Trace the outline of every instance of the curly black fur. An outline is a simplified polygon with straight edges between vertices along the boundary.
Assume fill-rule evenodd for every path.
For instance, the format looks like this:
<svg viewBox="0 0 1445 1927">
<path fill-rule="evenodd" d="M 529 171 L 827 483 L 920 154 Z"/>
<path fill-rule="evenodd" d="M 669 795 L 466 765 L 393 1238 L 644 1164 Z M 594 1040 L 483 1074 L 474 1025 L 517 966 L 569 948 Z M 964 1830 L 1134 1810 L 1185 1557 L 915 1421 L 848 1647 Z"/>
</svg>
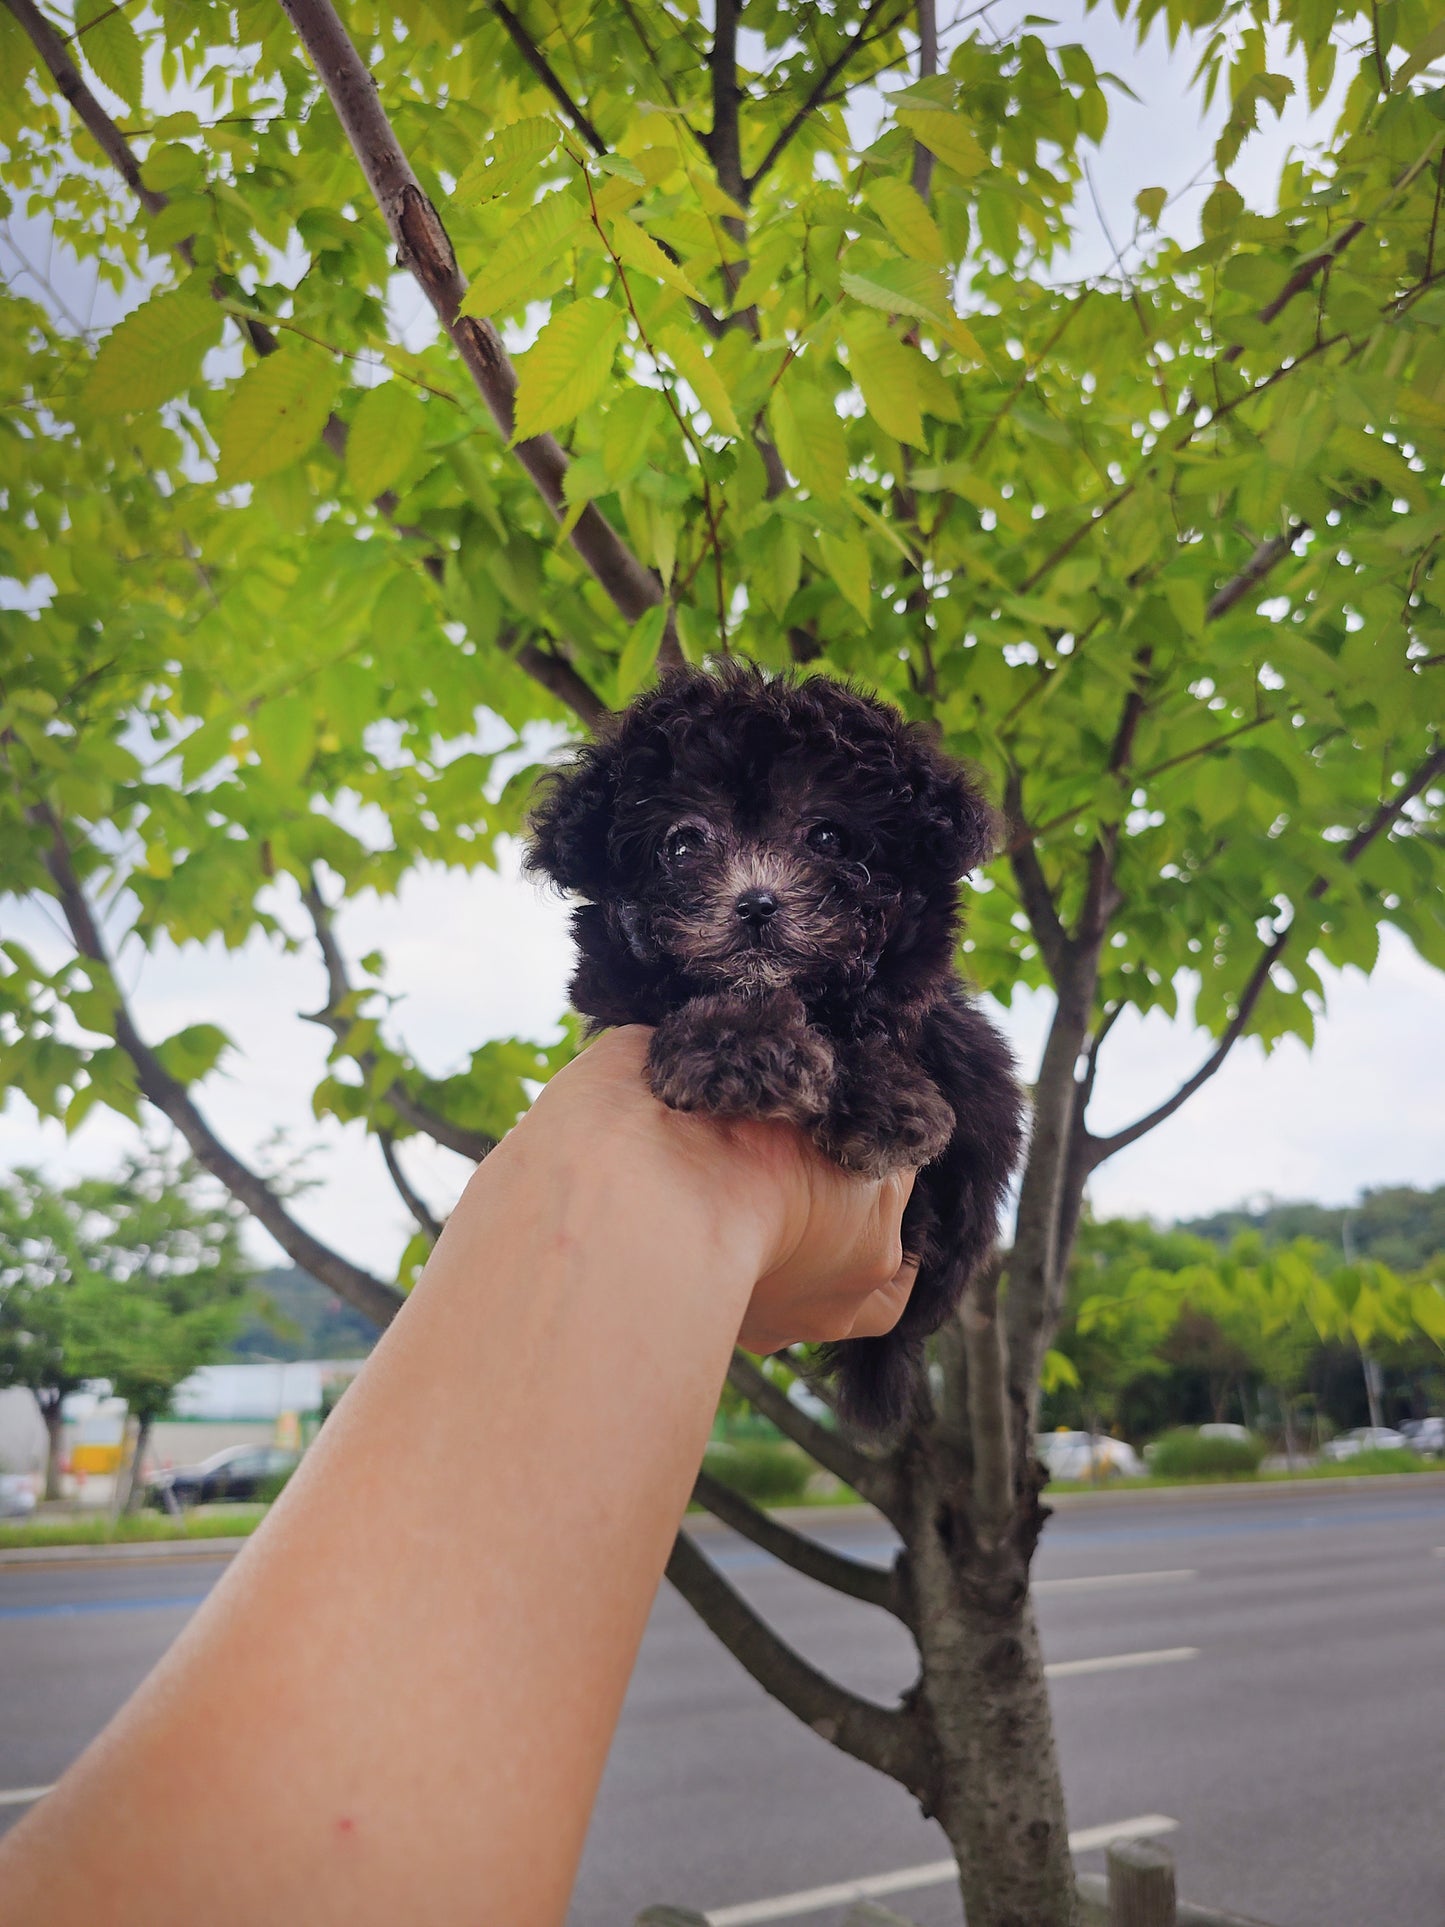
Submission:
<svg viewBox="0 0 1445 1927">
<path fill-rule="evenodd" d="M 597 1026 L 637 1022 L 655 1026 L 648 1067 L 654 1091 L 674 1108 L 791 1119 L 843 1167 L 870 1175 L 921 1165 L 904 1221 L 905 1248 L 920 1259 L 919 1277 L 897 1329 L 828 1348 L 844 1417 L 875 1430 L 899 1424 L 916 1396 L 925 1340 L 947 1317 L 994 1241 L 998 1211 L 1022 1144 L 1022 1102 L 1006 1044 L 966 998 L 955 972 L 958 881 L 991 851 L 993 816 L 969 777 L 892 708 L 822 676 L 798 682 L 732 666 L 719 673 L 671 673 L 549 779 L 533 817 L 529 866 L 583 899 L 572 920 L 580 955 L 572 1001 Z"/>
</svg>

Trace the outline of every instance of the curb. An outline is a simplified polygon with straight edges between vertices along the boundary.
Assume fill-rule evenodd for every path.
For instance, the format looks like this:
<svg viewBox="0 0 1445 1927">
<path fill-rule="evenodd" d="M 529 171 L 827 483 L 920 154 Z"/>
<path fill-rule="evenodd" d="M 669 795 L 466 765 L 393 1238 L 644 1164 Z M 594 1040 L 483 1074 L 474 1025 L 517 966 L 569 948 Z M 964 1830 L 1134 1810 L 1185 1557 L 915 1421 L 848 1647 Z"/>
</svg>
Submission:
<svg viewBox="0 0 1445 1927">
<path fill-rule="evenodd" d="M 0 1570 L 55 1565 L 74 1566 L 140 1563 L 191 1558 L 211 1559 L 230 1558 L 247 1543 L 245 1536 L 208 1539 L 143 1541 L 113 1544 L 85 1544 L 0 1548 Z"/>
<path fill-rule="evenodd" d="M 1445 1470 L 1430 1472 L 1381 1474 L 1323 1479 L 1282 1479 L 1260 1482 L 1231 1480 L 1115 1490 L 1104 1487 L 1096 1491 L 1052 1491 L 1046 1486 L 1040 1496 L 1045 1505 L 1061 1511 L 1077 1505 L 1127 1505 L 1132 1502 L 1203 1501 L 1223 1495 L 1244 1496 L 1257 1500 L 1317 1491 L 1321 1492 L 1414 1489 L 1438 1491 L 1445 1486 Z"/>
<path fill-rule="evenodd" d="M 1046 1487 L 1043 1503 L 1060 1511 L 1093 1506 L 1127 1506 L 1135 1502 L 1201 1502 L 1221 1496 L 1245 1495 L 1256 1501 L 1298 1496 L 1303 1489 L 1317 1487 L 1328 1493 L 1408 1489 L 1445 1493 L 1445 1472 L 1402 1473 L 1314 1481 L 1230 1482 L 1129 1489 L 1050 1493 Z M 88 1544 L 0 1548 L 0 1570 L 58 1565 L 71 1567 L 185 1559 L 231 1559 L 247 1542 L 247 1536 L 203 1539 L 142 1541 L 117 1544 Z M 884 1523 L 875 1507 L 862 1502 L 850 1505 L 770 1508 L 769 1517 L 793 1527 Z M 682 1523 L 691 1536 L 708 1537 L 732 1530 L 705 1511 L 687 1513 Z"/>
</svg>

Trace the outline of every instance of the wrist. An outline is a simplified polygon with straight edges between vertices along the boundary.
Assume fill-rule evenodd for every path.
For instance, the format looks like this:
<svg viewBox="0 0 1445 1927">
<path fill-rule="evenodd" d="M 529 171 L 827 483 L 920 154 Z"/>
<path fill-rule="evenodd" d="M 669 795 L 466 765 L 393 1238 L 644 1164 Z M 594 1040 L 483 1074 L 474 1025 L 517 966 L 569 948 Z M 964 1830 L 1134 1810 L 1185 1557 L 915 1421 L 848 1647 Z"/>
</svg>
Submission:
<svg viewBox="0 0 1445 1927">
<path fill-rule="evenodd" d="M 510 1137 L 509 1149 L 549 1172 L 549 1186 L 570 1231 L 594 1234 L 602 1223 L 614 1224 L 623 1237 L 672 1238 L 685 1230 L 691 1249 L 725 1258 L 750 1287 L 792 1251 L 807 1216 L 806 1186 L 795 1136 L 786 1126 L 748 1120 L 726 1120 L 669 1109 L 652 1094 L 645 1077 L 647 1032 L 631 1028 L 607 1033 L 552 1080 Z"/>
</svg>

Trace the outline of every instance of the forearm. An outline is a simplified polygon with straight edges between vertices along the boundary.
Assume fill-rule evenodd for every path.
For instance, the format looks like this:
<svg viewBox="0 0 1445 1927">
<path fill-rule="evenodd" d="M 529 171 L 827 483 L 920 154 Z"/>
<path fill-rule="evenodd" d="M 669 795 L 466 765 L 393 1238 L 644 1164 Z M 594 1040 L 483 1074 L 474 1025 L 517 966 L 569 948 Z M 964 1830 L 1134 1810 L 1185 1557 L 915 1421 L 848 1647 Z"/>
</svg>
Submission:
<svg viewBox="0 0 1445 1927">
<path fill-rule="evenodd" d="M 272 1518 L 120 1720 L 0 1856 L 1 1910 L 14 1927 L 87 1921 L 179 1923 L 506 1921 L 509 1927 L 549 1927 L 562 1919 L 596 1784 L 653 1593 L 700 1457 L 731 1348 L 775 1228 L 745 1207 L 723 1211 L 691 1165 L 685 1120 L 654 1121 L 640 1108 L 602 1142 L 544 1145 L 526 1124 L 477 1170 L 414 1296 L 332 1419 Z"/>
</svg>

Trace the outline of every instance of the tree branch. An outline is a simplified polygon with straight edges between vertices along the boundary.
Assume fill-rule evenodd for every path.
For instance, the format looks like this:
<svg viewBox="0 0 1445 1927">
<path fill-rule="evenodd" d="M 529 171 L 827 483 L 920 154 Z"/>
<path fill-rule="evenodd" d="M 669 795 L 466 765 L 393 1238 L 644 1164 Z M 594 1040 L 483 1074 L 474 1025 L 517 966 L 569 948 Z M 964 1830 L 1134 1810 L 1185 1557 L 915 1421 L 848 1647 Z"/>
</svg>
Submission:
<svg viewBox="0 0 1445 1927">
<path fill-rule="evenodd" d="M 746 1353 L 735 1352 L 728 1373 L 728 1382 L 763 1416 L 821 1465 L 875 1506 L 896 1525 L 897 1500 L 894 1478 L 884 1463 L 868 1457 L 840 1432 L 824 1427 L 799 1410 Z"/>
<path fill-rule="evenodd" d="M 433 1215 L 410 1184 L 396 1154 L 395 1141 L 391 1132 L 382 1130 L 377 1133 L 384 1161 L 400 1198 L 417 1225 L 434 1243 L 441 1235 L 442 1225 Z"/>
<path fill-rule="evenodd" d="M 458 314 L 467 286 L 443 223 L 416 178 L 381 105 L 374 83 L 329 0 L 280 0 L 308 52 L 362 168 L 397 247 L 400 261 L 415 277 L 461 357 L 506 442 L 512 443 L 517 375 L 500 336 L 492 322 Z M 661 584 L 639 561 L 593 504 L 588 505 L 572 530 L 571 544 L 627 622 L 631 623 L 664 599 Z M 540 435 L 517 442 L 513 451 L 549 509 L 560 519 L 566 514 L 563 483 L 569 461 L 553 435 Z"/>
<path fill-rule="evenodd" d="M 666 1576 L 706 1625 L 772 1698 L 836 1747 L 900 1782 L 927 1804 L 933 1778 L 932 1753 L 920 1715 L 912 1711 L 884 1708 L 843 1688 L 812 1667 L 787 1645 L 719 1573 L 685 1532 L 679 1533 L 666 1569 Z"/>
<path fill-rule="evenodd" d="M 1006 781 L 1004 805 L 1011 836 L 1007 851 L 1021 900 L 1035 938 L 1056 985 L 1062 979 L 1069 963 L 1069 939 L 1038 857 L 1033 831 L 1025 838 L 1022 833 L 1027 827 L 1023 815 L 1021 776 L 1016 768 L 1011 767 Z"/>
<path fill-rule="evenodd" d="M 149 214 L 157 214 L 170 204 L 168 195 L 145 187 L 138 163 L 122 132 L 96 98 L 57 35 L 30 0 L 4 0 L 21 26 L 28 33 L 60 90 Z M 510 653 L 520 667 L 592 728 L 608 709 L 567 660 L 529 643 Z M 260 357 L 274 353 L 279 345 L 274 331 L 252 316 L 235 317 Z M 321 438 L 338 460 L 344 462 L 348 435 L 346 424 L 332 413 L 324 425 Z M 404 527 L 396 522 L 397 497 L 386 490 L 376 498 L 374 507 L 402 533 L 432 541 L 427 532 Z M 189 240 L 180 239 L 173 249 L 187 268 L 195 266 Z M 442 576 L 442 558 L 433 552 L 423 563 L 435 578 Z M 210 293 L 219 300 L 226 300 L 223 288 L 213 283 Z"/>
<path fill-rule="evenodd" d="M 58 34 L 32 0 L 5 0 L 5 4 L 36 48 L 62 94 L 149 215 L 157 215 L 168 205 L 168 197 L 146 187 L 141 177 L 140 168 L 124 137 L 91 91 Z"/>
<path fill-rule="evenodd" d="M 608 706 L 566 658 L 532 643 L 524 643 L 519 647 L 507 652 L 513 661 L 535 681 L 571 710 L 590 728 L 595 728 L 610 711 Z"/>
<path fill-rule="evenodd" d="M 332 913 L 321 893 L 314 872 L 299 893 L 311 920 L 327 976 L 327 999 L 322 1011 L 305 1015 L 305 1020 L 323 1025 L 339 1040 L 345 1040 L 355 1020 L 343 1014 L 343 1007 L 354 992 L 335 934 Z M 387 1090 L 383 1099 L 404 1123 L 444 1147 L 478 1164 L 495 1147 L 493 1138 L 444 1118 L 417 1099 L 397 1079 Z M 364 1077 L 369 1077 L 377 1064 L 375 1053 L 363 1053 L 356 1059 Z"/>
<path fill-rule="evenodd" d="M 1294 543 L 1309 530 L 1310 524 L 1303 520 L 1294 523 L 1283 533 L 1261 541 L 1243 568 L 1215 592 L 1206 608 L 1206 620 L 1218 620 L 1248 594 L 1292 550 Z"/>
<path fill-rule="evenodd" d="M 870 0 L 854 29 L 836 55 L 818 74 L 802 105 L 791 115 L 769 147 L 758 167 L 746 181 L 742 203 L 746 205 L 760 184 L 806 121 L 825 100 L 835 80 L 855 56 L 869 37 L 868 29 L 884 8 L 885 0 Z M 901 24 L 910 9 L 904 6 L 886 31 Z"/>
<path fill-rule="evenodd" d="M 937 23 L 936 0 L 916 0 L 916 13 L 919 41 L 918 72 L 920 80 L 937 74 L 939 49 Z M 915 142 L 911 177 L 914 190 L 925 203 L 929 201 L 935 156 L 920 142 Z"/>
<path fill-rule="evenodd" d="M 788 1528 L 704 1470 L 698 1472 L 693 1498 L 723 1523 L 799 1573 L 859 1601 L 885 1609 L 901 1619 L 907 1616 L 894 1571 L 849 1558 L 812 1538 Z"/>
<path fill-rule="evenodd" d="M 1288 937 L 1288 929 L 1279 933 L 1265 946 L 1241 994 L 1234 1017 L 1223 1033 L 1216 1048 L 1205 1062 L 1170 1098 L 1130 1126 L 1106 1138 L 1090 1138 L 1088 1145 L 1089 1169 L 1094 1169 L 1109 1157 L 1146 1134 L 1173 1114 L 1206 1082 L 1216 1073 L 1243 1032 Z"/>
<path fill-rule="evenodd" d="M 492 11 L 501 20 L 525 61 L 556 101 L 595 153 L 600 156 L 608 153 L 608 144 L 584 110 L 573 100 L 538 45 L 519 18 L 503 0 L 491 0 Z"/>
<path fill-rule="evenodd" d="M 1089 1171 L 1167 1120 L 1218 1071 L 1243 1032 L 1276 962 L 1289 941 L 1292 925 L 1274 934 L 1264 948 L 1243 990 L 1234 1015 L 1215 1049 L 1197 1071 L 1169 1098 L 1126 1128 L 1104 1138 L 1088 1138 Z M 1439 746 L 1392 796 L 1384 801 L 1343 849 L 1342 860 L 1350 865 L 1401 815 L 1407 804 L 1445 770 L 1445 745 Z M 1316 900 L 1323 896 L 1329 885 L 1323 876 L 1316 876 L 1305 895 Z"/>
<path fill-rule="evenodd" d="M 30 818 L 50 834 L 45 860 L 78 954 L 105 971 L 115 998 L 114 1036 L 117 1044 L 134 1066 L 140 1091 L 179 1131 L 202 1166 L 213 1174 L 271 1235 L 294 1262 L 379 1327 L 385 1327 L 404 1303 L 403 1293 L 341 1257 L 298 1225 L 274 1190 L 221 1143 L 194 1104 L 184 1086 L 164 1069 L 154 1051 L 142 1040 L 116 980 L 111 960 L 75 871 L 60 819 L 48 804 L 31 809 Z"/>
</svg>

